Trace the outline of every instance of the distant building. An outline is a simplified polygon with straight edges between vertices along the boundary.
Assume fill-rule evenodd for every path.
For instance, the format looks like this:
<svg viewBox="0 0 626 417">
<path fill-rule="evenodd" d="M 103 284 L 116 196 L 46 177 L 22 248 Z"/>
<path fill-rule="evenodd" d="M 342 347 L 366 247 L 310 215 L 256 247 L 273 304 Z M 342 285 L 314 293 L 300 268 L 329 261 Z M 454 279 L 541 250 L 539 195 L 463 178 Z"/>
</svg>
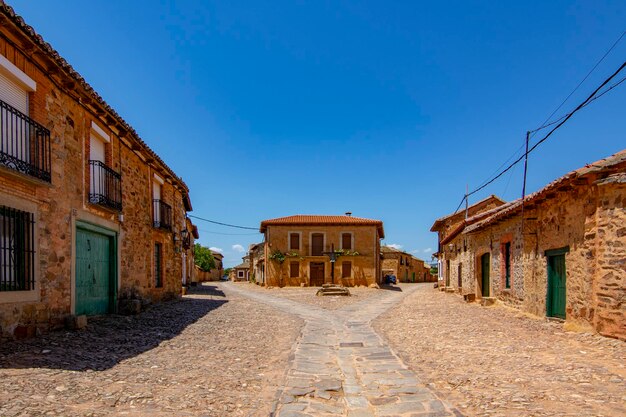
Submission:
<svg viewBox="0 0 626 417">
<path fill-rule="evenodd" d="M 444 232 L 444 221 L 438 220 L 432 228 L 440 232 L 439 258 L 444 264 L 444 284 L 461 292 L 475 294 L 477 298 L 493 297 L 535 315 L 557 318 L 587 326 L 604 335 L 626 340 L 626 314 L 624 309 L 626 294 L 626 150 L 566 174 L 523 200 L 500 204 L 490 209 L 484 205 L 484 211 L 475 210 L 466 218 L 462 218 Z"/>
<path fill-rule="evenodd" d="M 424 261 L 415 257 L 408 253 L 389 246 L 381 246 L 382 270 L 381 272 L 383 280 L 386 275 L 394 275 L 399 282 L 427 282 L 431 281 L 430 271 L 430 267 L 426 265 Z"/>
<path fill-rule="evenodd" d="M 244 256 L 244 261 L 240 264 L 236 266 L 231 269 L 229 279 L 233 281 L 249 281 L 250 277 L 250 264 L 248 256 Z"/>
<path fill-rule="evenodd" d="M 332 283 L 334 274 L 334 283 L 350 286 L 359 285 L 368 285 L 381 281 L 380 239 L 384 237 L 383 221 L 356 217 L 347 214 L 342 216 L 324 215 L 297 215 L 261 221 L 260 231 L 265 235 L 264 256 L 265 254 L 264 276 L 265 284 L 273 286 L 320 286 L 325 283 Z M 331 262 L 329 255 L 333 247 L 337 253 L 335 262 Z"/>
</svg>

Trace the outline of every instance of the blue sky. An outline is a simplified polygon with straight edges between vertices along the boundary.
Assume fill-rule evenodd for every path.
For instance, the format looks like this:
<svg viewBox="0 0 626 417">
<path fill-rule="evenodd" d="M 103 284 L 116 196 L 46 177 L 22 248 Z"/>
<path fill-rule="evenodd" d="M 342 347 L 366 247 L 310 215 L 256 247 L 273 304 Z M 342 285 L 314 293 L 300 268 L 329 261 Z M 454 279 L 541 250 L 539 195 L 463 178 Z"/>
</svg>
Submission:
<svg viewBox="0 0 626 417">
<path fill-rule="evenodd" d="M 138 132 L 189 185 L 195 216 L 252 227 L 264 219 L 300 213 L 339 214 L 346 212 L 384 220 L 387 244 L 397 244 L 428 261 L 437 237 L 428 231 L 434 219 L 455 210 L 467 186 L 474 189 L 522 146 L 526 131 L 539 126 L 580 81 L 626 28 L 626 4 L 622 1 L 363 2 L 97 1 L 87 2 L 38 0 L 9 2 Z M 566 172 L 626 148 L 626 82 L 579 113 L 529 157 L 528 191 L 533 192 Z M 227 267 L 240 262 L 241 249 L 261 239 L 260 235 L 199 222 L 202 244 L 223 249 Z M 612 52 L 557 114 L 570 110 L 626 59 L 626 38 Z M 509 200 L 521 196 L 521 165 L 469 201 L 474 202 L 492 193 Z"/>
</svg>

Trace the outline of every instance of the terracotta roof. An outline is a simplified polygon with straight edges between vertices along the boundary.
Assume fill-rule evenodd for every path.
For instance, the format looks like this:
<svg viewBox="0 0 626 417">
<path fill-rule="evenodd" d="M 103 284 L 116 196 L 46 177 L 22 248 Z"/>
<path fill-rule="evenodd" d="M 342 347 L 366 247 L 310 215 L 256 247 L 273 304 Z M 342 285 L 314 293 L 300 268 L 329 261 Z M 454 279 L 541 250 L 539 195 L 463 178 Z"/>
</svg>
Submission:
<svg viewBox="0 0 626 417">
<path fill-rule="evenodd" d="M 30 40 L 35 45 L 39 47 L 45 54 L 51 60 L 70 78 L 74 80 L 84 91 L 86 96 L 95 102 L 111 115 L 120 126 L 133 137 L 135 141 L 175 179 L 179 182 L 184 189 L 188 191 L 188 187 L 181 178 L 177 176 L 171 168 L 143 141 L 135 130 L 109 105 L 104 100 L 76 70 L 48 43 L 29 25 L 25 23 L 24 19 L 15 13 L 14 9 L 3 1 L 0 0 L 0 12 L 19 28 Z M 73 90 L 78 93 L 79 89 L 75 87 Z"/>
<path fill-rule="evenodd" d="M 406 255 L 417 261 L 425 262 L 422 259 L 418 258 L 407 252 L 391 247 L 384 245 L 382 246 L 381 247 L 381 252 L 384 253 L 397 253 Z"/>
<path fill-rule="evenodd" d="M 506 204 L 506 201 L 495 195 L 490 195 L 490 196 L 473 204 L 468 207 L 468 211 L 482 204 L 492 201 L 498 202 L 502 204 Z M 434 232 L 438 226 L 446 220 L 457 215 L 462 215 L 464 212 L 464 210 L 460 210 L 453 213 L 439 218 L 435 221 L 431 227 L 430 232 Z"/>
<path fill-rule="evenodd" d="M 626 149 L 610 156 L 568 173 L 552 182 L 545 187 L 525 197 L 524 201 L 524 205 L 534 202 L 551 193 L 555 193 L 562 186 L 573 180 L 582 178 L 592 174 L 609 171 L 618 171 L 599 181 L 619 182 L 626 171 Z M 480 229 L 498 219 L 504 218 L 520 210 L 522 206 L 521 198 L 514 201 L 485 213 L 492 214 L 486 218 L 482 218 L 467 228 L 464 233 L 468 233 Z"/>
<path fill-rule="evenodd" d="M 356 226 L 367 225 L 377 226 L 378 231 L 381 238 L 384 238 L 383 222 L 379 220 L 370 219 L 351 216 L 339 215 L 295 215 L 266 220 L 262 221 L 260 227 L 260 232 L 262 233 L 266 230 L 267 226 L 282 225 L 358 225 Z"/>
<path fill-rule="evenodd" d="M 232 268 L 235 269 L 249 269 L 250 265 L 249 262 L 246 261 Z"/>
</svg>

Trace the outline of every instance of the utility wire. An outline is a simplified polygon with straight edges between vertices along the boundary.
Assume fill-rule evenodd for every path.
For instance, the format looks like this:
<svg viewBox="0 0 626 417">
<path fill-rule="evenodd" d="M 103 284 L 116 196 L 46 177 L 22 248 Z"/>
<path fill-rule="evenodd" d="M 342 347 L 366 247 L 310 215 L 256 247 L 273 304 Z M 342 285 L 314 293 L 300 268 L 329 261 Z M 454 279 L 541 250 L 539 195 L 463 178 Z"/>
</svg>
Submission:
<svg viewBox="0 0 626 417">
<path fill-rule="evenodd" d="M 624 62 L 617 70 L 598 87 L 580 104 L 575 109 L 569 113 L 547 134 L 520 157 L 495 176 L 485 183 L 465 196 L 464 199 L 480 191 L 510 170 L 514 166 L 522 160 L 542 143 L 546 140 L 558 129 L 577 112 L 591 102 L 594 96 L 620 72 L 626 67 L 626 62 Z"/>
<path fill-rule="evenodd" d="M 260 229 L 257 227 L 250 227 L 235 225 L 220 222 L 212 220 L 207 219 L 193 215 L 188 215 L 188 217 L 194 218 L 203 221 L 218 225 L 236 228 L 249 230 L 253 230 L 257 231 Z"/>
<path fill-rule="evenodd" d="M 206 230 L 201 229 L 197 229 L 201 232 L 206 233 L 219 235 L 236 236 L 245 236 L 256 235 L 259 233 L 224 233 Z"/>
<path fill-rule="evenodd" d="M 550 126 L 546 124 L 578 89 L 587 79 L 606 57 L 615 47 L 622 39 L 626 34 L 625 30 L 619 37 L 600 59 L 591 69 L 586 75 L 579 83 L 561 103 L 550 115 L 542 124 L 542 127 L 530 132 L 532 133 L 545 127 Z"/>
</svg>

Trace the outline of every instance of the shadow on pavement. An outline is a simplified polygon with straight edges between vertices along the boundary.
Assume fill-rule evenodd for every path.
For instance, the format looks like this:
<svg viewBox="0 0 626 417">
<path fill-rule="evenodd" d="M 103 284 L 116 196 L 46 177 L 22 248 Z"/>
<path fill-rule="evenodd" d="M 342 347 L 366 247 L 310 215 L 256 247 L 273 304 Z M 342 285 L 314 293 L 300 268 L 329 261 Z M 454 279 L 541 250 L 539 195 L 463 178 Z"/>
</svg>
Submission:
<svg viewBox="0 0 626 417">
<path fill-rule="evenodd" d="M 393 291 L 397 291 L 402 292 L 402 290 L 400 287 L 386 284 L 383 284 L 379 286 L 380 289 Z"/>
<path fill-rule="evenodd" d="M 225 297 L 225 293 L 219 288 L 215 285 L 204 283 L 204 284 L 193 286 L 189 286 L 187 289 L 187 295 L 207 295 L 214 296 Z"/>
<path fill-rule="evenodd" d="M 89 318 L 87 329 L 76 331 L 54 331 L 33 339 L 0 343 L 0 368 L 43 368 L 82 371 L 91 370 L 100 371 L 108 369 L 122 361 L 139 355 L 158 346 L 161 342 L 174 338 L 189 326 L 204 316 L 228 302 L 227 299 L 219 300 L 200 298 L 185 298 L 156 304 L 140 314 L 135 316 L 110 315 Z M 213 289 L 206 289 L 217 294 L 223 292 Z"/>
</svg>

